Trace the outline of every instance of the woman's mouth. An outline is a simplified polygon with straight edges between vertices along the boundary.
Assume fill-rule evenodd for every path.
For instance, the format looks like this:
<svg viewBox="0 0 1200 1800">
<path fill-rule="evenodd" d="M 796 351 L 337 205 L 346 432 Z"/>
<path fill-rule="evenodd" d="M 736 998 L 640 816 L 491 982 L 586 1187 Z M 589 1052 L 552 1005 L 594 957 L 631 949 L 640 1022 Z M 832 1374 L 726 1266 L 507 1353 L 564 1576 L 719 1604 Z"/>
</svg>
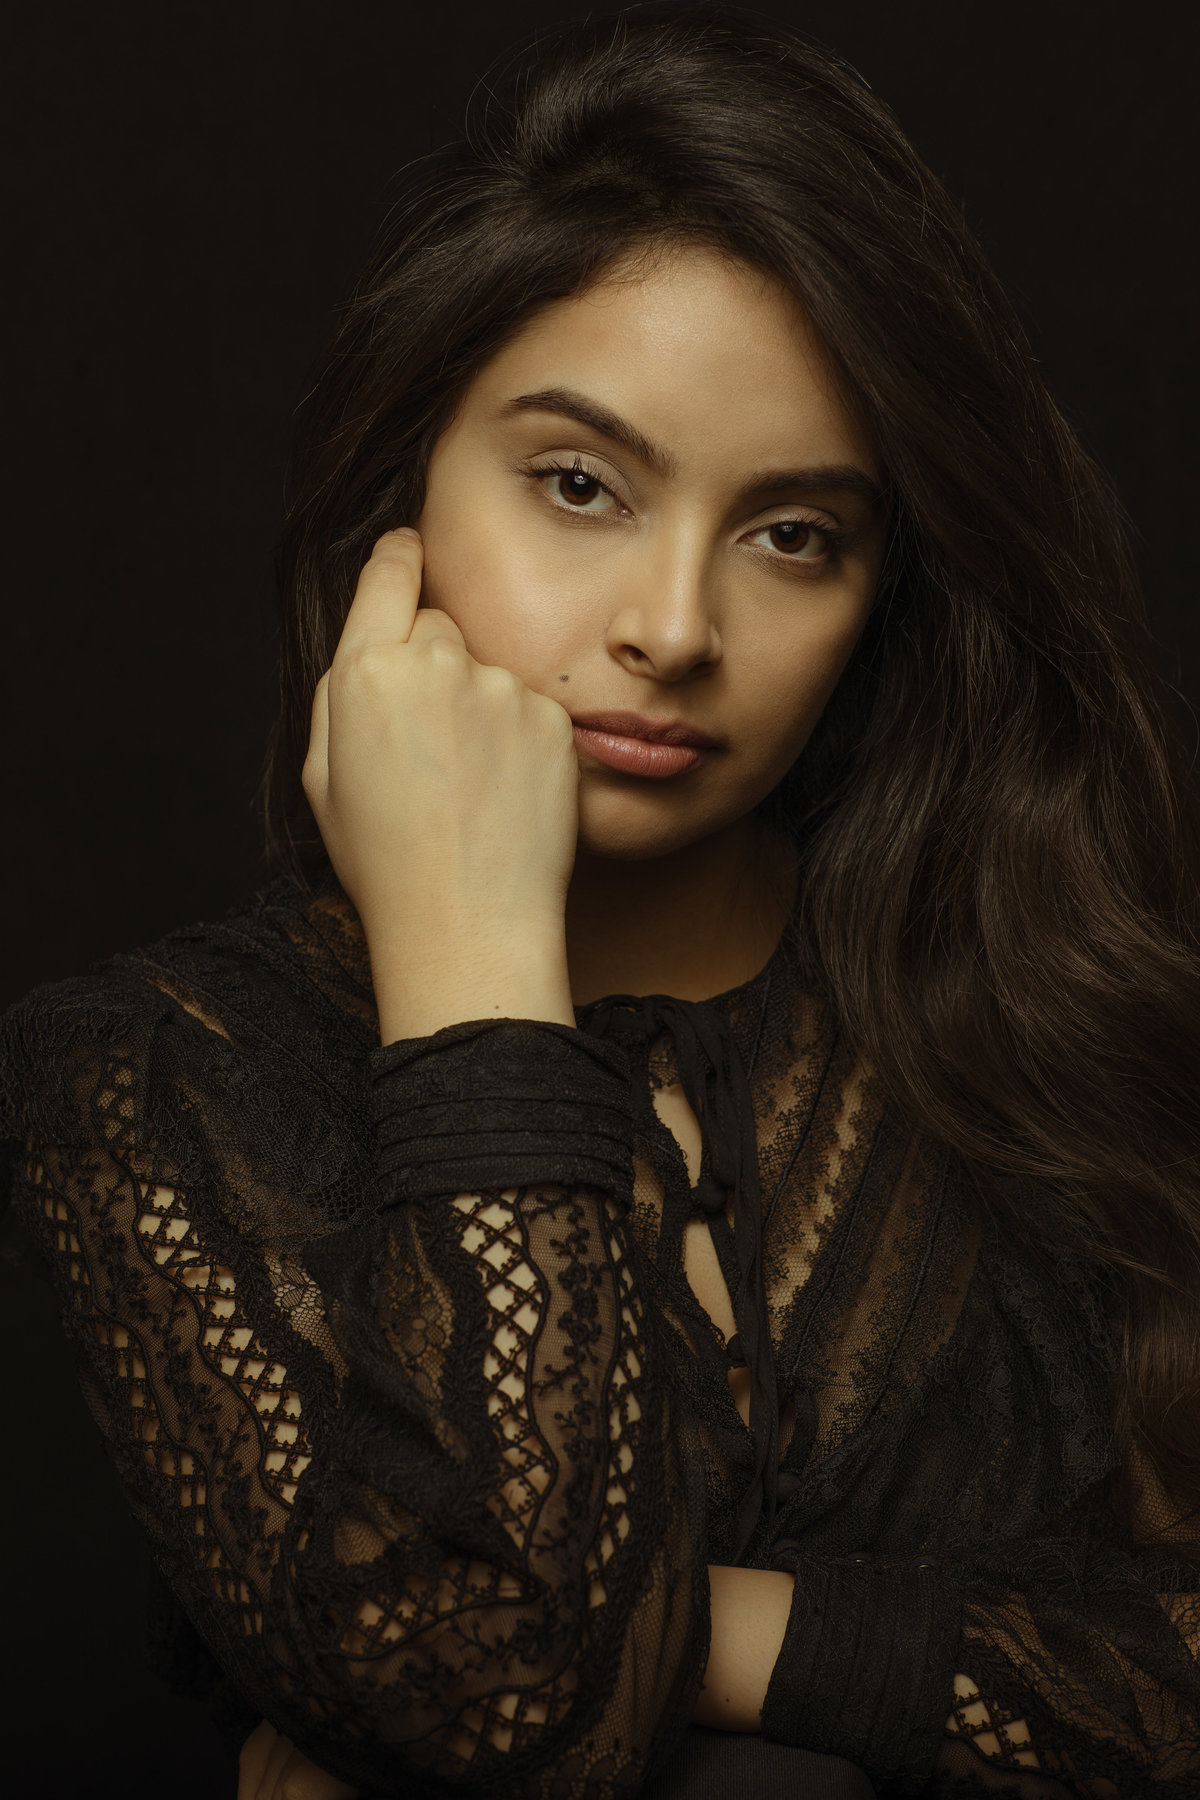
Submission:
<svg viewBox="0 0 1200 1800">
<path fill-rule="evenodd" d="M 699 748 L 651 741 L 646 739 L 576 726 L 573 732 L 577 749 L 585 750 L 598 761 L 623 772 L 649 778 L 664 778 L 682 773 L 699 762 L 703 753 Z"/>
</svg>

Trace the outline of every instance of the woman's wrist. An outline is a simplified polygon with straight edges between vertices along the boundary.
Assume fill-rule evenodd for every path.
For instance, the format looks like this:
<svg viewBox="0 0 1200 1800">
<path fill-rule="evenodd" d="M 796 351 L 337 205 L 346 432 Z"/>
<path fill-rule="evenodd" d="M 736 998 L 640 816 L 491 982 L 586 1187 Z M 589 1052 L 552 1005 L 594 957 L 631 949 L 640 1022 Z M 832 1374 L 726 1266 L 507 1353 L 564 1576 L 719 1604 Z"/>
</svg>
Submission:
<svg viewBox="0 0 1200 1800">
<path fill-rule="evenodd" d="M 563 931 L 511 930 L 479 926 L 463 936 L 440 933 L 434 942 L 411 933 L 367 935 L 381 1044 L 430 1035 L 454 1023 L 491 1018 L 527 1019 L 575 1026 Z"/>
<path fill-rule="evenodd" d="M 786 1634 L 794 1590 L 793 1576 L 779 1571 L 710 1565 L 710 1650 L 703 1685 L 691 1717 L 696 1724 L 727 1731 L 759 1732 L 764 1699 Z"/>
</svg>

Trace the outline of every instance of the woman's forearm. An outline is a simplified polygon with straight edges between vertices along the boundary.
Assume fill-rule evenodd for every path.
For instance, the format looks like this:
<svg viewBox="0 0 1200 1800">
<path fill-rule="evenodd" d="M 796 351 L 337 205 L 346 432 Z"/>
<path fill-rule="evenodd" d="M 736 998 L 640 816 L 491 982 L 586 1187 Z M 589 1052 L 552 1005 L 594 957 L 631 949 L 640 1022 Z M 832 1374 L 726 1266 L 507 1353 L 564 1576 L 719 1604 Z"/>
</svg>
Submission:
<svg viewBox="0 0 1200 1800">
<path fill-rule="evenodd" d="M 786 1572 L 710 1565 L 711 1625 L 710 1651 L 703 1686 L 692 1715 L 695 1724 L 731 1731 L 757 1732 L 767 1688 L 785 1636 L 793 1595 L 794 1577 Z"/>
</svg>

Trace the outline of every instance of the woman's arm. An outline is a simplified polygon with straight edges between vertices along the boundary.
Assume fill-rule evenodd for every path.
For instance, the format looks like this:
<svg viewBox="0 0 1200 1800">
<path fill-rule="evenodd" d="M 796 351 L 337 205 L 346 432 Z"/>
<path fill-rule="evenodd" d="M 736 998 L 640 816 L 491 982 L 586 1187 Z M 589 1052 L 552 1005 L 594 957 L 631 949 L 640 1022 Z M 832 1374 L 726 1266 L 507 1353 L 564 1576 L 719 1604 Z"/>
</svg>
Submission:
<svg viewBox="0 0 1200 1800">
<path fill-rule="evenodd" d="M 711 1634 L 709 1656 L 702 1689 L 692 1716 L 695 1724 L 735 1732 L 760 1732 L 763 1703 L 785 1640 L 794 1592 L 794 1576 L 786 1572 L 709 1565 Z M 979 1755 L 999 1756 L 1002 1748 L 976 1684 L 964 1673 L 953 1677 L 954 1708 L 944 1721 L 947 1734 L 968 1733 Z M 1029 1729 L 1023 1720 L 1012 1720 L 1004 1727 L 1014 1761 L 1037 1762 L 1029 1745 Z"/>
<path fill-rule="evenodd" d="M 764 1737 L 855 1761 L 877 1785 L 900 1775 L 943 1783 L 947 1792 L 1000 1791 L 1031 1800 L 1157 1800 L 1200 1793 L 1200 1601 L 1196 1570 L 1159 1553 L 1086 1533 L 1075 1520 L 1058 1535 L 997 1539 L 943 1558 L 877 1554 L 822 1556 L 783 1545 L 795 1578 L 794 1601 L 761 1714 Z"/>
<path fill-rule="evenodd" d="M 785 1634 L 793 1590 L 793 1577 L 783 1572 L 710 1565 L 711 1643 L 703 1687 L 692 1716 L 695 1724 L 733 1732 L 758 1732 L 763 1699 Z M 238 1800 L 354 1800 L 357 1791 L 321 1770 L 264 1720 L 244 1746 L 241 1759 Z"/>
<path fill-rule="evenodd" d="M 263 1053 L 269 1005 L 246 958 L 231 977 L 239 1009 L 258 1003 L 256 1034 L 243 1044 L 244 1016 L 207 993 L 203 1019 L 130 977 L 110 994 L 81 982 L 12 1016 L 1 1060 L 12 1065 L 27 1137 L 13 1197 L 40 1244 L 86 1367 L 87 1393 L 131 1502 L 180 1601 L 235 1687 L 314 1762 L 348 1787 L 406 1786 L 427 1772 L 481 1795 L 553 1792 L 563 1762 L 586 1770 L 598 1797 L 646 1774 L 690 1719 L 708 1645 L 703 1481 L 697 1449 L 662 1377 L 656 1326 L 623 1223 L 632 1183 L 624 1077 L 611 1049 L 556 1023 L 483 1021 L 373 1052 L 379 1144 L 362 1144 L 358 1089 L 341 1075 L 351 1109 L 344 1121 L 320 1082 L 339 1073 L 316 1041 L 288 1041 L 286 1063 Z M 340 1184 L 329 1198 L 312 1180 L 315 1150 Z"/>
<path fill-rule="evenodd" d="M 711 1636 L 703 1687 L 692 1715 L 695 1724 L 735 1732 L 759 1732 L 762 1705 L 786 1632 L 794 1588 L 793 1576 L 785 1572 L 709 1565 Z"/>
<path fill-rule="evenodd" d="M 703 1686 L 692 1715 L 693 1724 L 731 1732 L 759 1733 L 763 1703 L 785 1639 L 794 1590 L 794 1577 L 787 1572 L 709 1565 L 711 1640 Z M 243 1749 L 238 1800 L 354 1800 L 358 1790 L 349 1788 L 311 1763 L 264 1720 Z M 1001 1756 L 1001 1746 L 973 1681 L 961 1673 L 954 1677 L 953 1690 L 958 1709 L 946 1718 L 946 1733 L 969 1732 L 978 1755 Z M 1025 1721 L 1015 1720 L 1005 1726 L 1011 1760 L 1036 1764 Z"/>
</svg>

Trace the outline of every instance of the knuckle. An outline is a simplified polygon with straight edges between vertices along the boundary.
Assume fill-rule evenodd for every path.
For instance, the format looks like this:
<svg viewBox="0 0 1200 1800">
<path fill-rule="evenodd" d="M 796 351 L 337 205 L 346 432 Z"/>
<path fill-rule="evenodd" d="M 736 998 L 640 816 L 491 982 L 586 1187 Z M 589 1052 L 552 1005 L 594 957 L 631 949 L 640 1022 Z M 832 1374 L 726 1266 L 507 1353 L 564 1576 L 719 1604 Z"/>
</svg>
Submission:
<svg viewBox="0 0 1200 1800">
<path fill-rule="evenodd" d="M 446 637 L 435 637 L 426 641 L 422 647 L 425 658 L 435 669 L 448 671 L 461 668 L 463 661 L 463 653 L 460 646 Z"/>
<path fill-rule="evenodd" d="M 337 670 L 339 686 L 347 685 L 369 693 L 382 691 L 392 685 L 398 672 L 398 659 L 394 647 L 388 644 L 379 643 L 362 646 L 346 658 Z"/>
<path fill-rule="evenodd" d="M 310 708 L 310 715 L 315 727 L 322 702 L 327 700 L 330 677 L 330 671 L 326 671 L 317 682 L 314 688 Z"/>
<path fill-rule="evenodd" d="M 556 736 L 563 741 L 573 741 L 573 721 L 570 715 L 559 702 L 549 697 L 536 695 L 539 721 L 547 732 Z"/>
<path fill-rule="evenodd" d="M 482 677 L 485 685 L 495 691 L 498 696 L 509 698 L 519 695 L 524 690 L 524 685 L 514 673 L 502 665 L 489 665 L 484 667 Z"/>
<path fill-rule="evenodd" d="M 420 628 L 424 629 L 433 626 L 449 625 L 454 629 L 454 622 L 446 611 L 437 607 L 422 605 L 418 608 L 414 625 L 414 629 Z"/>
</svg>

